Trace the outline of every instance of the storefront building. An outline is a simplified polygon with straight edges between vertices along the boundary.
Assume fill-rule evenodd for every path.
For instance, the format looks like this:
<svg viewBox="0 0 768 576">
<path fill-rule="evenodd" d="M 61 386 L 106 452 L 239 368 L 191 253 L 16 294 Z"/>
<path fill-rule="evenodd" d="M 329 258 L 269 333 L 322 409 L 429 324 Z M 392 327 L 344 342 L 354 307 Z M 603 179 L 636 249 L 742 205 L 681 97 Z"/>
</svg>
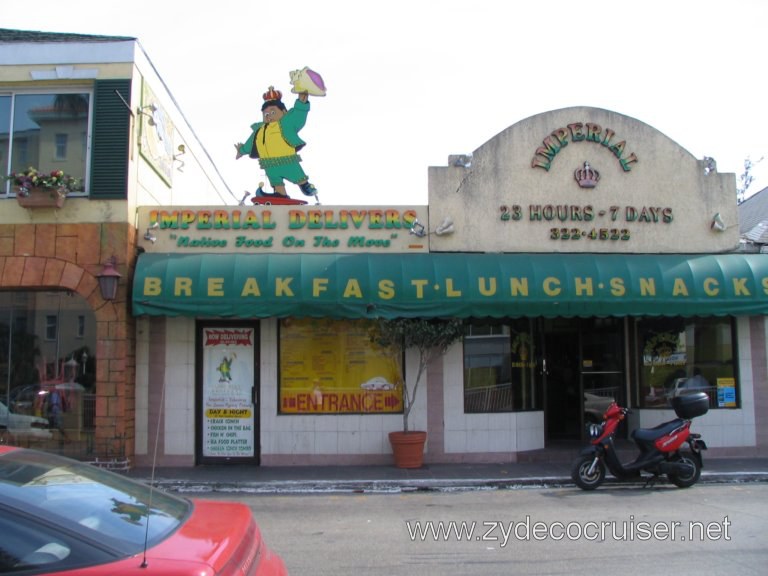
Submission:
<svg viewBox="0 0 768 576">
<path fill-rule="evenodd" d="M 402 375 L 412 383 L 418 368 L 414 350 L 406 352 L 404 371 L 370 341 L 370 322 L 380 317 L 462 318 L 467 335 L 429 366 L 412 411 L 411 429 L 427 430 L 426 462 L 512 462 L 581 438 L 583 426 L 613 398 L 634 408 L 631 426 L 651 426 L 670 417 L 667 400 L 694 385 L 710 392 L 711 410 L 694 424 L 715 453 L 764 454 L 768 442 L 765 314 L 768 309 L 767 255 L 740 253 L 734 174 L 720 174 L 711 159 L 699 159 L 647 124 L 615 112 L 585 107 L 546 112 L 509 126 L 471 154 L 451 156 L 447 166 L 430 168 L 427 206 L 239 206 L 136 39 L 2 30 L 0 34 L 0 159 L 6 172 L 61 170 L 79 181 L 64 198 L 31 199 L 8 181 L 0 193 L 0 438 L 81 458 L 185 466 L 228 462 L 261 465 L 391 463 L 388 433 L 402 428 Z M 55 390 L 67 399 L 60 429 L 47 427 L 45 399 Z M 115 295 L 101 289 L 114 270 L 119 274 Z"/>
<path fill-rule="evenodd" d="M 137 238 L 141 249 L 133 279 L 132 311 L 136 324 L 136 462 L 183 466 L 231 462 L 271 465 L 391 463 L 388 432 L 401 429 L 403 400 L 397 372 L 370 340 L 370 321 L 381 317 L 462 318 L 466 336 L 430 365 L 413 410 L 413 429 L 427 430 L 426 462 L 513 462 L 537 451 L 581 438 L 583 426 L 614 399 L 634 409 L 630 427 L 651 426 L 671 417 L 668 399 L 693 387 L 710 393 L 710 411 L 694 424 L 713 450 L 746 455 L 764 452 L 766 444 L 766 312 L 768 308 L 768 262 L 762 254 L 740 254 L 734 174 L 719 174 L 713 159 L 698 159 L 652 126 L 615 112 L 582 106 L 543 113 L 510 126 L 469 155 L 450 156 L 448 166 L 429 168 L 428 206 L 140 206 L 139 229 L 151 231 L 152 241 Z M 412 383 L 418 362 L 413 350 L 406 352 L 404 377 Z"/>
<path fill-rule="evenodd" d="M 0 441 L 65 453 L 82 459 L 133 463 L 135 428 L 135 323 L 130 314 L 129 288 L 136 259 L 137 234 L 135 215 L 137 205 L 173 203 L 183 189 L 185 202 L 194 203 L 203 198 L 224 203 L 232 197 L 135 38 L 4 30 L 0 30 L 0 160 L 2 175 L 17 174 L 20 179 L 0 180 Z M 62 194 L 58 184 L 47 188 L 22 185 L 32 170 L 51 181 L 51 173 L 60 174 L 67 184 Z M 50 416 L 54 405 L 62 410 L 58 420 Z"/>
</svg>

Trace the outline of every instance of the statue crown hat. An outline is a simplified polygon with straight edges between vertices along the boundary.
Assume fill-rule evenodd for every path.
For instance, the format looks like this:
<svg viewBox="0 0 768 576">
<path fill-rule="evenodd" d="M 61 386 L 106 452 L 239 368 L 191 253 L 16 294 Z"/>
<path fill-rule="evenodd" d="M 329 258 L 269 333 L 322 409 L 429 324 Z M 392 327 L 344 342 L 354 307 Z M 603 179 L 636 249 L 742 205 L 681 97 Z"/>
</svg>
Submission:
<svg viewBox="0 0 768 576">
<path fill-rule="evenodd" d="M 272 86 L 269 86 L 268 90 L 263 95 L 264 102 L 269 101 L 273 101 L 277 100 L 278 101 L 282 99 L 282 95 L 281 91 L 277 90 Z"/>
</svg>

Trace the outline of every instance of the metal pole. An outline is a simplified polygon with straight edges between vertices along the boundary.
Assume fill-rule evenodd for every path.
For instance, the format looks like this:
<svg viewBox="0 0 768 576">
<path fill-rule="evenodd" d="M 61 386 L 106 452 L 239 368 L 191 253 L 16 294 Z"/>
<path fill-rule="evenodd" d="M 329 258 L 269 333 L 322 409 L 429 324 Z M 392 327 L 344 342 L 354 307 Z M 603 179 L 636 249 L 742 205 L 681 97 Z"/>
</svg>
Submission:
<svg viewBox="0 0 768 576">
<path fill-rule="evenodd" d="M 10 429 L 10 413 L 11 409 L 10 402 L 11 380 L 12 358 L 13 321 L 14 312 L 13 301 L 11 301 L 11 305 L 9 313 L 8 355 L 7 383 L 6 386 L 6 407 L 8 411 L 8 422 L 6 422 L 6 427 Z"/>
</svg>

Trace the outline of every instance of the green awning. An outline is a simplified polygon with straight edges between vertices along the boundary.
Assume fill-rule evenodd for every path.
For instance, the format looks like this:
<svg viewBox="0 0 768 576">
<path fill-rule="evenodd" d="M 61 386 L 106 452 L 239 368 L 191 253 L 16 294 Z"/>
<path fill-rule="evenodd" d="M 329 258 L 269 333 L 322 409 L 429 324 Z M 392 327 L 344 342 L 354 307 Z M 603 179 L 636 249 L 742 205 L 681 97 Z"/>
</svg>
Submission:
<svg viewBox="0 0 768 576">
<path fill-rule="evenodd" d="M 665 315 L 670 316 L 720 315 L 760 315 L 768 313 L 768 255 L 750 254 L 694 255 L 498 254 L 433 253 L 417 254 L 144 254 L 138 259 L 133 288 L 133 315 L 256 318 L 298 316 L 342 318 L 381 317 L 564 317 Z"/>
</svg>

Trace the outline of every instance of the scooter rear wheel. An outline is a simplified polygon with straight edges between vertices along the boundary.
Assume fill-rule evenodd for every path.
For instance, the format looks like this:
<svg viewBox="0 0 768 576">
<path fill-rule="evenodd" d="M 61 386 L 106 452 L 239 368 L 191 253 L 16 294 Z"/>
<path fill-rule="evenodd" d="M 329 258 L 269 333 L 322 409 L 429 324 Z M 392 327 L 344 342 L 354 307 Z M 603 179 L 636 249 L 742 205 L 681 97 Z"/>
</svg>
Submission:
<svg viewBox="0 0 768 576">
<path fill-rule="evenodd" d="M 674 457 L 673 462 L 686 464 L 692 466 L 692 472 L 687 474 L 668 474 L 668 479 L 676 486 L 680 488 L 687 488 L 695 484 L 699 479 L 701 474 L 701 470 L 698 459 L 692 453 L 681 453 Z"/>
<path fill-rule="evenodd" d="M 606 474 L 605 464 L 599 458 L 595 464 L 595 456 L 591 455 L 585 455 L 579 457 L 574 463 L 572 467 L 571 474 L 572 479 L 578 487 L 584 490 L 593 490 L 597 488 L 604 482 Z"/>
</svg>

